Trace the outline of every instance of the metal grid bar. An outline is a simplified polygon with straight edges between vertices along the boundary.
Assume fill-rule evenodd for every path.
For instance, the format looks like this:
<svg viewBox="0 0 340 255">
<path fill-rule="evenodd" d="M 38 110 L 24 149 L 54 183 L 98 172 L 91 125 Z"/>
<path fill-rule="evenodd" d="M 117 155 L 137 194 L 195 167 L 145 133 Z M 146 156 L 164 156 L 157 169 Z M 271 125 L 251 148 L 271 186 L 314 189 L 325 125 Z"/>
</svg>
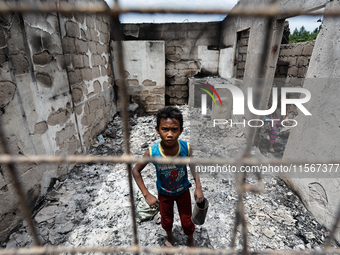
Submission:
<svg viewBox="0 0 340 255">
<path fill-rule="evenodd" d="M 138 246 L 118 247 L 111 246 L 109 247 L 72 247 L 58 246 L 44 247 L 40 247 L 24 248 L 16 249 L 0 250 L 0 255 L 35 255 L 52 254 L 69 253 L 69 254 L 90 252 L 111 253 L 120 253 L 124 252 L 135 253 L 167 254 L 190 254 L 197 255 L 201 254 L 214 255 L 224 255 L 241 254 L 245 254 L 232 249 L 225 249 L 217 250 L 205 248 L 189 248 L 167 247 L 142 247 Z M 273 255 L 275 254 L 280 255 L 288 254 L 291 255 L 297 255 L 310 254 L 310 252 L 305 250 L 303 251 L 291 251 L 280 250 L 276 251 L 265 251 L 258 253 L 255 252 L 250 254 Z M 328 254 L 340 254 L 340 249 L 326 249 L 322 251 L 313 251 L 313 254 L 317 255 Z"/>
<path fill-rule="evenodd" d="M 150 14 L 154 13 L 177 14 L 225 14 L 237 16 L 269 17 L 290 17 L 303 15 L 314 16 L 318 16 L 322 15 L 327 16 L 340 16 L 340 8 L 335 8 L 331 10 L 323 11 L 317 11 L 293 9 L 289 9 L 284 11 L 280 10 L 276 7 L 269 7 L 265 9 L 257 7 L 253 7 L 252 9 L 241 7 L 230 9 L 209 9 L 211 10 L 203 9 L 187 9 L 165 8 L 121 8 L 117 6 L 110 8 L 104 4 L 97 3 L 95 4 L 77 4 L 73 5 L 63 2 L 57 5 L 54 3 L 37 3 L 37 7 L 22 3 L 20 4 L 8 3 L 0 2 L 0 13 L 14 12 L 27 13 L 63 12 L 64 13 L 76 12 L 83 13 L 92 13 L 114 15 L 129 13 L 139 13 L 143 14 L 145 13 Z"/>
<path fill-rule="evenodd" d="M 132 207 L 133 227 L 133 236 L 135 246 L 123 248 L 117 247 L 84 247 L 80 248 L 58 247 L 38 247 L 15 250 L 0 250 L 0 255 L 5 254 L 37 254 L 71 252 L 136 252 L 159 253 L 166 252 L 170 254 L 178 253 L 189 254 L 234 254 L 235 250 L 215 250 L 200 248 L 201 249 L 160 248 L 156 247 L 150 248 L 139 247 L 138 244 L 133 192 L 132 187 L 131 162 L 155 162 L 184 164 L 189 163 L 218 163 L 242 165 L 258 165 L 266 163 L 288 165 L 290 162 L 277 160 L 268 160 L 258 161 L 249 157 L 252 143 L 255 134 L 253 130 L 249 132 L 246 149 L 243 156 L 235 160 L 215 159 L 163 159 L 139 159 L 130 156 L 129 139 L 127 92 L 125 84 L 120 84 L 120 88 L 124 129 L 125 147 L 126 155 L 119 157 L 115 157 L 109 156 L 104 158 L 93 156 L 80 156 L 58 157 L 35 156 L 25 157 L 5 155 L 0 155 L 0 163 L 8 164 L 11 170 L 13 181 L 17 183 L 15 187 L 24 210 L 29 212 L 28 207 L 25 208 L 25 199 L 19 182 L 15 172 L 15 163 L 32 162 L 41 162 L 50 163 L 54 162 L 77 163 L 103 163 L 122 162 L 127 164 L 130 192 L 130 199 Z M 0 13 L 11 12 L 9 11 L 20 12 L 68 12 L 105 13 L 113 16 L 115 23 L 115 35 L 117 39 L 119 71 L 121 77 L 124 77 L 124 68 L 121 39 L 123 38 L 120 30 L 119 15 L 125 13 L 131 12 L 138 13 L 166 13 L 225 14 L 243 16 L 248 16 L 267 17 L 268 21 L 265 33 L 261 60 L 262 64 L 258 66 L 258 77 L 263 77 L 267 59 L 265 52 L 269 44 L 270 38 L 269 34 L 274 17 L 283 16 L 314 15 L 336 16 L 340 15 L 340 9 L 335 9 L 325 12 L 316 12 L 310 13 L 307 11 L 295 10 L 279 11 L 278 6 L 272 5 L 265 9 L 255 9 L 250 10 L 243 8 L 236 8 L 232 10 L 190 10 L 168 9 L 126 9 L 120 8 L 116 0 L 114 8 L 110 9 L 104 5 L 92 4 L 71 6 L 65 3 L 57 5 L 54 3 L 48 3 L 40 4 L 38 9 L 25 4 L 17 5 L 8 5 L 4 3 L 0 3 Z M 262 179 L 260 173 L 258 176 L 258 186 L 254 187 L 245 182 L 246 175 L 243 173 L 237 175 L 237 185 L 238 201 L 234 233 L 232 239 L 232 248 L 234 244 L 237 226 L 241 223 L 244 242 L 243 249 L 243 253 L 248 253 L 247 246 L 247 236 L 246 221 L 244 213 L 243 195 L 245 191 L 251 191 L 256 192 L 260 191 L 263 187 Z M 26 217 L 28 221 L 34 237 L 36 245 L 39 245 L 32 219 L 30 213 L 26 213 Z M 325 164 L 338 163 L 338 160 L 320 160 L 314 162 L 320 164 L 321 161 Z M 334 226 L 329 241 L 333 237 L 337 224 L 340 219 L 340 209 Z M 0 133 L 4 148 L 7 146 L 3 134 Z M 304 251 L 302 252 L 289 252 L 289 254 L 308 254 L 309 252 Z M 307 162 L 311 163 L 313 161 L 293 161 L 297 164 Z M 257 83 L 257 94 L 261 89 L 261 84 Z M 329 250 L 313 253 L 322 254 L 329 253 Z M 330 251 L 335 254 L 339 254 L 339 249 Z M 275 254 L 288 253 L 285 251 L 276 251 Z M 8 154 L 8 149 L 3 151 Z M 266 254 L 273 254 L 271 251 Z"/>
<path fill-rule="evenodd" d="M 240 162 L 242 166 L 247 165 L 262 166 L 267 164 L 274 165 L 280 165 L 284 166 L 308 164 L 340 164 L 340 159 L 318 159 L 316 158 L 308 160 L 290 160 L 274 159 L 268 158 L 259 160 L 252 157 L 244 157 L 240 159 L 212 158 L 173 158 L 175 159 L 167 158 L 138 158 L 130 155 L 116 156 L 100 156 L 90 155 L 86 156 L 78 155 L 73 155 L 64 157 L 60 156 L 39 155 L 15 156 L 3 154 L 4 155 L 0 155 L 0 163 L 6 164 L 11 163 L 86 163 L 84 164 L 93 163 L 138 163 L 142 164 L 147 163 L 153 163 L 168 164 L 172 163 L 177 164 L 200 164 L 205 165 L 213 163 L 218 164 L 225 164 L 236 165 L 237 162 Z M 336 172 L 334 173 L 340 172 L 340 166 Z"/>
<path fill-rule="evenodd" d="M 128 107 L 129 107 L 128 103 L 129 99 L 128 96 L 127 87 L 125 83 L 125 78 L 123 82 L 118 83 L 119 88 L 121 103 L 122 108 L 121 109 L 123 119 L 124 133 L 124 137 L 125 153 L 128 157 L 130 154 L 130 144 L 129 117 Z M 113 15 L 114 25 L 114 31 L 115 37 L 117 41 L 118 65 L 118 70 L 120 78 L 125 76 L 124 72 L 125 70 L 124 65 L 122 41 L 123 39 L 123 33 L 121 29 L 121 25 L 119 19 L 119 13 Z M 127 162 L 128 179 L 129 187 L 129 193 L 131 206 L 131 210 L 133 233 L 133 239 L 135 246 L 138 246 L 137 227 L 136 221 L 136 217 L 133 188 L 132 171 L 132 167 L 130 162 Z M 119 7 L 118 0 L 115 0 L 115 6 Z"/>
</svg>

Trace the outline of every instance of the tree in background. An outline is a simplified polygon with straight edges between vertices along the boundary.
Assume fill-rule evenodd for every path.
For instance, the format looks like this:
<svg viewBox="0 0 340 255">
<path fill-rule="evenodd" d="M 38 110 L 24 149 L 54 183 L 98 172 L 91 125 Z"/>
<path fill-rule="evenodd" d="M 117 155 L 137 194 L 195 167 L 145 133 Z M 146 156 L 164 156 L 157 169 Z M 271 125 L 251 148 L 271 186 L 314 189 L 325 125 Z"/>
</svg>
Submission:
<svg viewBox="0 0 340 255">
<path fill-rule="evenodd" d="M 319 32 L 322 27 L 322 25 L 318 26 L 320 27 L 315 28 L 313 32 L 307 31 L 303 25 L 299 30 L 296 27 L 294 30 L 292 34 L 290 34 L 289 41 L 289 43 L 293 43 L 309 41 L 315 40 Z"/>
</svg>

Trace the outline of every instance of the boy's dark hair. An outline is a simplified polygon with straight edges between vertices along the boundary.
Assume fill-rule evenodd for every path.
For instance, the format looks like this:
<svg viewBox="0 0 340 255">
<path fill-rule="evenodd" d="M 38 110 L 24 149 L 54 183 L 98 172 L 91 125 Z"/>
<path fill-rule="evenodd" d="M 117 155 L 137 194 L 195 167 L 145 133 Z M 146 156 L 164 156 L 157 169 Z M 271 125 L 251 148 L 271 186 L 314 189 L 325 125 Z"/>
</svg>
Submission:
<svg viewBox="0 0 340 255">
<path fill-rule="evenodd" d="M 163 108 L 158 110 L 156 114 L 157 122 L 157 128 L 159 127 L 161 119 L 164 118 L 164 119 L 171 118 L 177 119 L 180 123 L 180 128 L 183 128 L 183 116 L 181 112 L 178 108 L 170 106 L 167 106 Z"/>
</svg>

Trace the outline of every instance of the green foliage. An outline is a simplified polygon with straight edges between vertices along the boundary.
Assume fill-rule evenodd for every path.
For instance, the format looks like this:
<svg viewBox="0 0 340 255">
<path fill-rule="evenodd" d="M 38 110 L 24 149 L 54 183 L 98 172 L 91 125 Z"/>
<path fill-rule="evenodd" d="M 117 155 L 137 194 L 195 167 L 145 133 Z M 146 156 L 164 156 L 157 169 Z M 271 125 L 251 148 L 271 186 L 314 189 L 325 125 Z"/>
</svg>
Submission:
<svg viewBox="0 0 340 255">
<path fill-rule="evenodd" d="M 289 41 L 291 43 L 293 43 L 302 42 L 315 40 L 322 26 L 320 25 L 319 27 L 315 28 L 313 32 L 307 31 L 305 27 L 303 26 L 298 30 L 296 27 L 292 34 L 290 34 Z"/>
</svg>

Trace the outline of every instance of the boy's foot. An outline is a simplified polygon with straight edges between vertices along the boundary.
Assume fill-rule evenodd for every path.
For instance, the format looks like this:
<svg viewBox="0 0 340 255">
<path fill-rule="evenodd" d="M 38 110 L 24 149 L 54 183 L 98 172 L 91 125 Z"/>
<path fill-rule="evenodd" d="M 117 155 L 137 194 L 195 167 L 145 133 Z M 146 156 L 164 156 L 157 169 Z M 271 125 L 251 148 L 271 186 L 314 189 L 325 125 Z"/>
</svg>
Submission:
<svg viewBox="0 0 340 255">
<path fill-rule="evenodd" d="M 195 247 L 195 245 L 193 235 L 189 235 L 191 236 L 188 236 L 187 242 L 187 246 L 190 247 Z"/>
<path fill-rule="evenodd" d="M 165 243 L 165 246 L 168 247 L 172 247 L 172 246 L 174 242 L 174 238 L 172 232 L 173 231 L 169 231 L 168 233 L 167 231 L 167 239 Z"/>
<path fill-rule="evenodd" d="M 272 148 L 269 148 L 268 150 L 273 153 L 276 151 Z"/>
</svg>

